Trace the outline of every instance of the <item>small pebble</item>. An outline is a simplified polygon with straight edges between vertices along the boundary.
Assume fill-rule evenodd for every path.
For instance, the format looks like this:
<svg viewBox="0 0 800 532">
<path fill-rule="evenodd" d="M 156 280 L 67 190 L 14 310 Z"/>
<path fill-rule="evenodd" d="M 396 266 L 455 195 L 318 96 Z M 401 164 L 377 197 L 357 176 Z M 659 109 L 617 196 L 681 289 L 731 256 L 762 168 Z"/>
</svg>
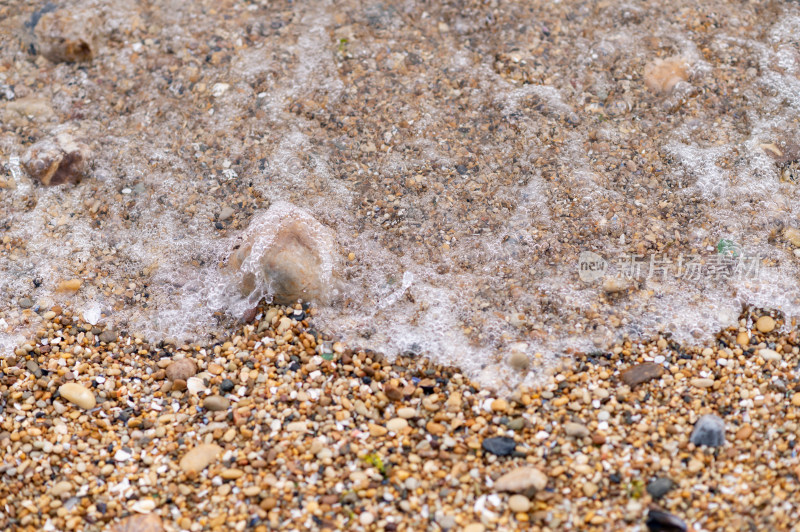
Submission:
<svg viewBox="0 0 800 532">
<path fill-rule="evenodd" d="M 698 419 L 691 434 L 690 441 L 697 446 L 701 446 L 718 447 L 723 445 L 725 441 L 725 422 L 719 417 L 712 414 L 707 414 Z"/>
</svg>

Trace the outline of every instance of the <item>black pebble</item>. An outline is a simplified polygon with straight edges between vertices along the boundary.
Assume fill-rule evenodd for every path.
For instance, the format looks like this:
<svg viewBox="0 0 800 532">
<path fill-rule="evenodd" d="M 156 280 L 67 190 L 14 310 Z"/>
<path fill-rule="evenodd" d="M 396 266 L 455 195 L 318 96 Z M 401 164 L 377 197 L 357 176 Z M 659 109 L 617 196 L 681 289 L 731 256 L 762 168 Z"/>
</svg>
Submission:
<svg viewBox="0 0 800 532">
<path fill-rule="evenodd" d="M 227 393 L 233 390 L 234 386 L 234 383 L 229 379 L 225 379 L 221 382 L 220 387 L 220 391 L 224 393 Z"/>
<path fill-rule="evenodd" d="M 646 524 L 650 532 L 687 532 L 687 525 L 679 518 L 667 512 L 662 511 L 662 510 L 650 509 L 648 513 Z"/>
<path fill-rule="evenodd" d="M 511 438 L 505 437 L 491 437 L 483 440 L 482 445 L 483 450 L 489 453 L 499 456 L 506 456 L 510 455 L 515 451 L 516 445 L 515 441 Z"/>
</svg>

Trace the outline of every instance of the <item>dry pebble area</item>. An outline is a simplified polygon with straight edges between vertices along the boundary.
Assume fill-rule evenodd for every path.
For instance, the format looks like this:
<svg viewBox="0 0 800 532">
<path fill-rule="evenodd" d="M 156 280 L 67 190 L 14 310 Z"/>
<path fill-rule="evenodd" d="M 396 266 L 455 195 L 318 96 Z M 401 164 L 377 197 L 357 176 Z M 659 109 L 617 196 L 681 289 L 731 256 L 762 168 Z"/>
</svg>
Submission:
<svg viewBox="0 0 800 532">
<path fill-rule="evenodd" d="M 84 324 L 65 309 L 52 308 L 41 330 L 2 363 L 0 431 L 0 527 L 5 530 L 469 530 L 696 530 L 789 530 L 797 522 L 800 463 L 796 449 L 800 408 L 800 352 L 795 324 L 757 310 L 743 311 L 739 328 L 721 332 L 712 347 L 685 349 L 663 337 L 648 344 L 624 342 L 607 351 L 575 356 L 553 372 L 539 389 L 520 389 L 506 396 L 475 386 L 456 369 L 431 365 L 425 358 L 388 360 L 375 353 L 355 352 L 313 330 L 314 308 L 295 307 L 261 308 L 253 324 L 243 325 L 229 341 L 214 345 L 149 345 L 137 336 Z"/>
</svg>

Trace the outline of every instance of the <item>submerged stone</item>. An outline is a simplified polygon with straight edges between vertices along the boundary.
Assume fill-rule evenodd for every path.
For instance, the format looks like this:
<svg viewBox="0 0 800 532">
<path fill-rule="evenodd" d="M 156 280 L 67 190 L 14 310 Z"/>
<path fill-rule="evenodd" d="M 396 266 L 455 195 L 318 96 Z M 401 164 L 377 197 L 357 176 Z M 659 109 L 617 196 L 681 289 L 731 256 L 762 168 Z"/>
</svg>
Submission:
<svg viewBox="0 0 800 532">
<path fill-rule="evenodd" d="M 31 21 L 35 40 L 34 46 L 37 52 L 53 62 L 89 62 L 95 57 L 98 48 L 96 31 L 100 26 L 94 12 L 88 9 L 79 10 L 65 8 L 41 12 L 37 12 Z"/>
<path fill-rule="evenodd" d="M 321 224 L 305 211 L 285 203 L 274 204 L 264 215 L 253 220 L 242 242 L 233 250 L 227 266 L 237 274 L 239 294 L 255 304 L 262 297 L 271 297 L 273 302 L 283 305 L 293 304 L 299 299 L 324 302 L 332 296 L 334 235 L 328 228 Z"/>
<path fill-rule="evenodd" d="M 87 145 L 76 140 L 69 131 L 62 130 L 50 138 L 37 142 L 28 149 L 21 161 L 23 167 L 30 176 L 45 186 L 52 186 L 64 184 L 77 184 L 88 174 L 91 151 Z"/>
</svg>

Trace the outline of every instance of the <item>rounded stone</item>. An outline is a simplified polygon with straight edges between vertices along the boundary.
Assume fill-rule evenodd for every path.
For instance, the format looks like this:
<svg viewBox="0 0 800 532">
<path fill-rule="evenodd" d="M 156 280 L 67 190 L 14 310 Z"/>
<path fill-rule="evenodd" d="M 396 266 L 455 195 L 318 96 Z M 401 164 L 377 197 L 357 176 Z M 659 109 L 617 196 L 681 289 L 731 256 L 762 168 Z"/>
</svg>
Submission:
<svg viewBox="0 0 800 532">
<path fill-rule="evenodd" d="M 173 361 L 166 369 L 166 375 L 169 380 L 173 381 L 180 380 L 187 381 L 197 373 L 197 364 L 191 359 L 187 358 L 183 358 Z"/>
<path fill-rule="evenodd" d="M 404 429 L 408 427 L 408 423 L 406 419 L 400 418 L 393 418 L 386 423 L 386 428 L 390 431 L 397 432 Z"/>
<path fill-rule="evenodd" d="M 498 491 L 513 492 L 525 492 L 531 489 L 539 491 L 545 488 L 548 480 L 546 475 L 541 471 L 533 467 L 526 466 L 518 468 L 507 473 L 498 478 L 494 485 L 494 489 Z"/>
<path fill-rule="evenodd" d="M 515 494 L 510 497 L 508 504 L 511 511 L 515 513 L 524 513 L 529 511 L 531 504 L 529 499 L 523 495 Z"/>
<path fill-rule="evenodd" d="M 756 327 L 760 333 L 768 333 L 774 330 L 776 325 L 775 321 L 772 317 L 768 316 L 763 316 L 758 319 L 756 323 Z"/>
<path fill-rule="evenodd" d="M 213 395 L 205 398 L 203 402 L 203 407 L 210 411 L 220 411 L 227 410 L 230 405 L 230 401 L 226 398 L 219 395 Z"/>
<path fill-rule="evenodd" d="M 66 383 L 59 388 L 59 392 L 62 397 L 68 401 L 83 409 L 93 409 L 96 405 L 96 399 L 93 393 L 85 387 L 76 383 Z"/>
<path fill-rule="evenodd" d="M 672 489 L 674 485 L 673 481 L 669 478 L 663 477 L 664 478 L 659 478 L 652 481 L 647 485 L 646 489 L 653 499 L 658 499 L 662 497 Z"/>
<path fill-rule="evenodd" d="M 409 407 L 404 407 L 397 410 L 397 413 L 400 418 L 406 419 L 410 419 L 416 416 L 416 409 Z"/>
<path fill-rule="evenodd" d="M 519 351 L 513 351 L 509 357 L 508 362 L 509 366 L 518 371 L 522 371 L 527 370 L 530 364 L 530 360 L 528 356 L 524 353 Z"/>
<path fill-rule="evenodd" d="M 213 444 L 201 444 L 192 449 L 184 455 L 179 464 L 180 468 L 185 472 L 199 472 L 203 470 L 214 461 L 223 450 L 220 446 Z"/>
<path fill-rule="evenodd" d="M 584 425 L 579 423 L 571 422 L 566 422 L 563 427 L 566 434 L 573 437 L 577 438 L 581 438 L 588 437 L 590 433 L 589 429 Z"/>
<path fill-rule="evenodd" d="M 712 414 L 707 414 L 698 419 L 689 440 L 696 446 L 701 446 L 718 447 L 723 445 L 725 441 L 725 425 L 724 420 L 717 416 Z"/>
</svg>

